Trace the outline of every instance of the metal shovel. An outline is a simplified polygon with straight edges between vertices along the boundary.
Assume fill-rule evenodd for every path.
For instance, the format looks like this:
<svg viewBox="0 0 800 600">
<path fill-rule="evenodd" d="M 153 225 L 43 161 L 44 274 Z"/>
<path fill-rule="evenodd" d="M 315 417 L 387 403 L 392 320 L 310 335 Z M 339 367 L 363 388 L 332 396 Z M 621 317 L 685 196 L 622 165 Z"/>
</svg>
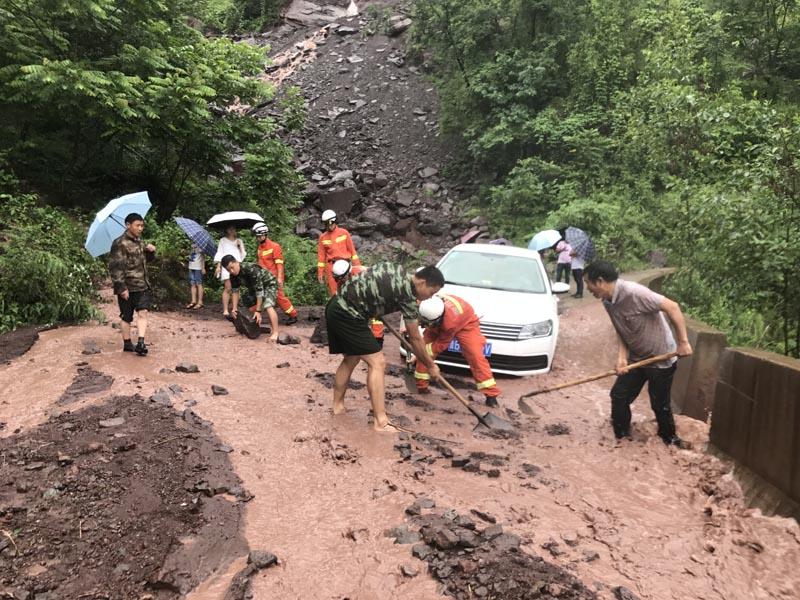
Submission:
<svg viewBox="0 0 800 600">
<path fill-rule="evenodd" d="M 513 425 L 507 421 L 489 412 L 482 417 L 455 388 L 441 376 L 438 377 L 439 382 L 476 417 L 479 423 L 490 429 L 495 429 L 508 431 L 513 429 Z M 413 350 L 408 342 L 390 325 L 388 321 L 384 318 L 384 325 L 400 342 L 405 347 L 408 352 L 413 352 Z M 416 360 L 420 360 L 418 356 Z"/>
<path fill-rule="evenodd" d="M 534 410 L 526 403 L 524 399 L 530 397 L 562 389 L 608 377 L 616 374 L 616 370 L 614 369 L 595 375 L 564 383 L 530 392 L 521 396 L 518 401 L 518 406 L 521 412 L 529 415 L 534 414 Z M 645 366 L 677 356 L 677 352 L 663 354 L 628 365 L 625 369 L 630 370 L 640 367 Z"/>
</svg>

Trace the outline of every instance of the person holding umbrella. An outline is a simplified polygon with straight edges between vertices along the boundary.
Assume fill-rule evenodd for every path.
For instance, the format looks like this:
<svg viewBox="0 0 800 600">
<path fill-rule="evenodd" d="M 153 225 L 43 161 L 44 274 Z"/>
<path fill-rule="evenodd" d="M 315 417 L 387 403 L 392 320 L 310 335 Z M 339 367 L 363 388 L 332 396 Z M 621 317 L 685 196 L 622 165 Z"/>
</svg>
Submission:
<svg viewBox="0 0 800 600">
<path fill-rule="evenodd" d="M 206 274 L 205 263 L 205 256 L 215 256 L 217 249 L 217 245 L 212 237 L 203 227 L 193 220 L 182 217 L 173 217 L 176 223 L 192 242 L 192 247 L 188 263 L 191 291 L 191 303 L 185 308 L 198 309 L 203 307 L 203 286 L 202 277 Z"/>
<path fill-rule="evenodd" d="M 117 295 L 121 321 L 120 327 L 123 339 L 123 351 L 136 353 L 142 357 L 148 354 L 145 338 L 151 301 L 150 294 L 150 285 L 147 275 L 146 263 L 154 260 L 155 246 L 151 244 L 144 245 L 140 237 L 144 228 L 143 217 L 137 213 L 130 213 L 125 218 L 125 232 L 111 243 L 109 262 L 109 269 L 115 295 Z M 138 342 L 134 348 L 131 338 L 131 324 L 134 312 L 138 314 L 137 323 Z"/>
<path fill-rule="evenodd" d="M 584 230 L 571 226 L 565 230 L 565 238 L 567 242 L 571 247 L 571 270 L 576 282 L 576 292 L 572 297 L 579 299 L 583 297 L 584 284 L 583 277 L 583 270 L 586 263 L 593 260 L 595 253 L 595 246 L 588 234 Z"/>
<path fill-rule="evenodd" d="M 193 244 L 189 256 L 188 263 L 184 263 L 188 267 L 191 297 L 191 302 L 185 307 L 188 309 L 199 309 L 203 307 L 203 296 L 204 292 L 203 285 L 203 277 L 206 273 L 205 264 L 205 256 L 197 246 Z"/>
<path fill-rule="evenodd" d="M 222 261 L 223 257 L 230 255 L 234 257 L 237 262 L 241 262 L 246 256 L 246 252 L 242 240 L 237 237 L 237 229 L 235 224 L 230 224 L 225 227 L 226 236 L 220 239 L 217 251 L 214 258 L 216 264 L 215 273 L 217 277 L 221 279 L 223 283 L 222 304 L 224 316 L 229 316 L 229 305 L 231 294 L 230 272 L 223 266 Z"/>
</svg>

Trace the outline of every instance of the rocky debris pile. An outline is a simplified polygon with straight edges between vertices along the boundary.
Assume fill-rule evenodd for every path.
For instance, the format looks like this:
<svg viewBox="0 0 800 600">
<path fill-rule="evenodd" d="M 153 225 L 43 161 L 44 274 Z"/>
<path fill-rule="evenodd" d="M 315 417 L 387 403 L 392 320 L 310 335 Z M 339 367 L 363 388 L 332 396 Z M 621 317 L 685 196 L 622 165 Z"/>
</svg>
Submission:
<svg viewBox="0 0 800 600">
<path fill-rule="evenodd" d="M 39 338 L 39 332 L 45 328 L 35 326 L 29 327 L 22 327 L 6 333 L 0 334 L 0 363 L 8 363 L 13 359 L 27 352 L 30 348 Z"/>
<path fill-rule="evenodd" d="M 242 486 L 218 440 L 200 420 L 176 419 L 173 409 L 137 396 L 111 398 L 107 403 L 59 415 L 27 433 L 0 439 L 0 531 L 0 597 L 48 600 L 67 598 L 180 598 L 205 578 L 247 550 L 239 531 L 243 508 L 237 498 L 210 497 L 205 490 L 197 489 L 199 476 L 232 494 Z"/>
<path fill-rule="evenodd" d="M 329 340 L 328 341 L 327 323 L 325 319 L 322 319 L 317 322 L 311 337 L 310 342 L 314 344 L 327 345 Z"/>
<path fill-rule="evenodd" d="M 335 375 L 332 373 L 320 373 L 315 370 L 311 370 L 306 375 L 306 379 L 315 379 L 327 388 L 331 390 L 334 386 Z M 348 389 L 358 390 L 363 389 L 367 386 L 360 382 L 351 379 L 348 384 Z"/>
<path fill-rule="evenodd" d="M 559 422 L 556 423 L 545 425 L 545 430 L 547 434 L 551 436 L 568 435 L 571 433 L 571 428 L 566 424 Z"/>
<path fill-rule="evenodd" d="M 269 568 L 278 564 L 278 558 L 270 552 L 262 551 L 251 551 L 248 556 L 247 565 L 238 573 L 234 577 L 224 597 L 224 600 L 252 600 L 253 596 L 252 585 L 252 578 L 258 571 Z"/>
<path fill-rule="evenodd" d="M 482 527 L 469 516 L 451 510 L 441 513 L 422 513 L 435 507 L 435 502 L 426 498 L 419 498 L 405 510 L 410 517 L 411 526 L 400 526 L 386 531 L 385 535 L 394 538 L 396 543 L 412 544 L 412 555 L 427 564 L 428 571 L 440 584 L 439 592 L 461 600 L 481 598 L 511 600 L 548 599 L 573 600 L 596 600 L 597 596 L 572 575 L 560 567 L 521 550 L 522 540 L 515 534 L 505 531 L 501 523 Z M 417 571 L 414 566 L 404 565 L 401 571 L 405 577 L 414 577 Z"/>
<path fill-rule="evenodd" d="M 300 212 L 296 233 L 316 239 L 321 233 L 320 212 L 330 208 L 340 214 L 340 224 L 350 230 L 359 253 L 379 256 L 414 255 L 421 249 L 438 251 L 452 246 L 468 229 L 475 228 L 480 233 L 490 231 L 485 218 L 466 214 L 463 200 L 472 190 L 449 182 L 441 171 L 452 162 L 451 149 L 438 137 L 438 97 L 424 74 L 427 65 L 412 65 L 407 61 L 405 34 L 412 20 L 392 3 L 384 3 L 362 15 L 348 16 L 339 8 L 294 2 L 284 25 L 249 43 L 271 45 L 273 63 L 266 78 L 281 86 L 298 85 L 308 104 L 308 116 L 304 131 L 289 140 L 295 150 L 296 164 L 307 180 L 306 201 Z M 263 116 L 275 116 L 280 109 L 272 103 L 255 112 Z"/>
<path fill-rule="evenodd" d="M 304 431 L 299 431 L 293 438 L 294 443 L 303 444 L 312 441 L 316 442 L 319 446 L 321 454 L 324 458 L 329 460 L 337 464 L 344 464 L 357 463 L 360 457 L 360 455 L 356 449 L 350 447 L 346 444 L 338 441 L 329 433 L 324 432 L 319 434 L 314 434 Z"/>
<path fill-rule="evenodd" d="M 79 400 L 86 395 L 110 389 L 113 383 L 113 377 L 96 370 L 82 362 L 69 387 L 63 392 L 57 402 L 60 406 L 73 403 Z"/>
</svg>

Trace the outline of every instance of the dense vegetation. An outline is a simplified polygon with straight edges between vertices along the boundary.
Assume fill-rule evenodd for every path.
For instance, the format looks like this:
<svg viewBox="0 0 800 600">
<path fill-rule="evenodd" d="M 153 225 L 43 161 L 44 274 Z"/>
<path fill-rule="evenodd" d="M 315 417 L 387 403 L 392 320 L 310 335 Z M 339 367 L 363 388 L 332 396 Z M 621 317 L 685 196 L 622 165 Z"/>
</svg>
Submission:
<svg viewBox="0 0 800 600">
<path fill-rule="evenodd" d="M 175 214 L 204 221 L 214 213 L 229 209 L 258 210 L 279 235 L 293 225 L 293 210 L 301 199 L 302 179 L 291 164 L 292 150 L 279 139 L 281 129 L 295 130 L 302 126 L 305 103 L 296 91 L 286 94 L 283 121 L 252 118 L 249 108 L 272 100 L 273 89 L 254 76 L 264 72 L 265 49 L 206 38 L 190 24 L 189 15 L 207 15 L 213 6 L 203 0 L 39 0 L 32 2 L 3 1 L 0 7 L 0 199 L 3 203 L 0 221 L 0 332 L 25 324 L 84 319 L 92 315 L 90 289 L 101 268 L 82 251 L 84 232 L 95 211 L 116 195 L 146 189 L 153 203 L 147 231 L 165 258 L 178 257 L 189 242 L 166 223 Z M 302 254 L 313 265 L 312 251 L 305 242 L 286 235 L 289 253 Z M 307 289 L 299 269 L 287 285 L 313 301 L 316 289 Z M 247 166 L 243 176 L 234 176 L 229 166 L 235 154 L 245 154 Z"/>
<path fill-rule="evenodd" d="M 506 236 L 521 242 L 543 227 L 574 225 L 593 233 L 603 255 L 627 267 L 636 266 L 651 248 L 665 249 L 678 270 L 668 290 L 686 305 L 690 313 L 725 330 L 734 344 L 751 344 L 795 356 L 800 355 L 800 116 L 800 6 L 793 0 L 416 0 L 415 36 L 420 53 L 430 57 L 443 103 L 442 129 L 454 138 L 462 152 L 465 172 L 478 174 L 481 186 L 477 201 Z"/>
</svg>

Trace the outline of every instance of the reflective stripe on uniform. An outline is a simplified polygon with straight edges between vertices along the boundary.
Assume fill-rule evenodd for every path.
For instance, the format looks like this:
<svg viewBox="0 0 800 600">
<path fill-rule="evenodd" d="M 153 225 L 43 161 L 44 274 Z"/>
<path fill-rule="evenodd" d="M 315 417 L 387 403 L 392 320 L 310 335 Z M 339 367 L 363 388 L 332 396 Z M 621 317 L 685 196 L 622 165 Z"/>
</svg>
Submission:
<svg viewBox="0 0 800 600">
<path fill-rule="evenodd" d="M 318 262 L 318 268 L 323 268 L 325 267 L 325 263 L 323 262 Z"/>
<path fill-rule="evenodd" d="M 351 258 L 351 260 L 359 260 L 359 258 L 357 254 L 353 254 Z"/>
<path fill-rule="evenodd" d="M 344 241 L 347 239 L 347 235 L 345 234 L 346 235 L 342 235 L 336 238 L 335 237 L 335 242 L 339 242 Z M 333 243 L 329 241 L 328 241 L 327 243 Z"/>
<path fill-rule="evenodd" d="M 496 382 L 494 378 L 493 378 L 477 383 L 477 389 L 480 390 L 490 387 L 495 386 Z"/>
<path fill-rule="evenodd" d="M 432 343 L 427 343 L 429 344 L 426 344 L 425 348 L 427 352 L 430 356 L 433 356 L 432 345 Z"/>
<path fill-rule="evenodd" d="M 286 313 L 289 314 L 293 313 L 295 310 L 293 306 L 293 305 L 290 304 L 285 310 Z"/>
<path fill-rule="evenodd" d="M 415 371 L 414 375 L 416 379 L 424 380 L 428 380 L 430 379 L 430 375 L 426 373 L 421 373 L 417 371 Z"/>
<path fill-rule="evenodd" d="M 333 243 L 333 241 L 331 240 L 323 240 L 320 242 L 324 245 L 332 245 Z"/>
<path fill-rule="evenodd" d="M 266 256 L 273 253 L 274 249 L 270 249 L 268 250 L 262 251 L 261 255 L 264 256 Z"/>
<path fill-rule="evenodd" d="M 459 313 L 459 314 L 463 314 L 464 311 L 462 306 L 458 300 L 452 296 L 447 295 L 443 294 L 439 294 L 439 296 L 443 298 L 448 300 L 454 304 Z"/>
<path fill-rule="evenodd" d="M 278 264 L 282 264 L 284 263 L 283 259 L 275 259 L 275 263 Z"/>
</svg>

